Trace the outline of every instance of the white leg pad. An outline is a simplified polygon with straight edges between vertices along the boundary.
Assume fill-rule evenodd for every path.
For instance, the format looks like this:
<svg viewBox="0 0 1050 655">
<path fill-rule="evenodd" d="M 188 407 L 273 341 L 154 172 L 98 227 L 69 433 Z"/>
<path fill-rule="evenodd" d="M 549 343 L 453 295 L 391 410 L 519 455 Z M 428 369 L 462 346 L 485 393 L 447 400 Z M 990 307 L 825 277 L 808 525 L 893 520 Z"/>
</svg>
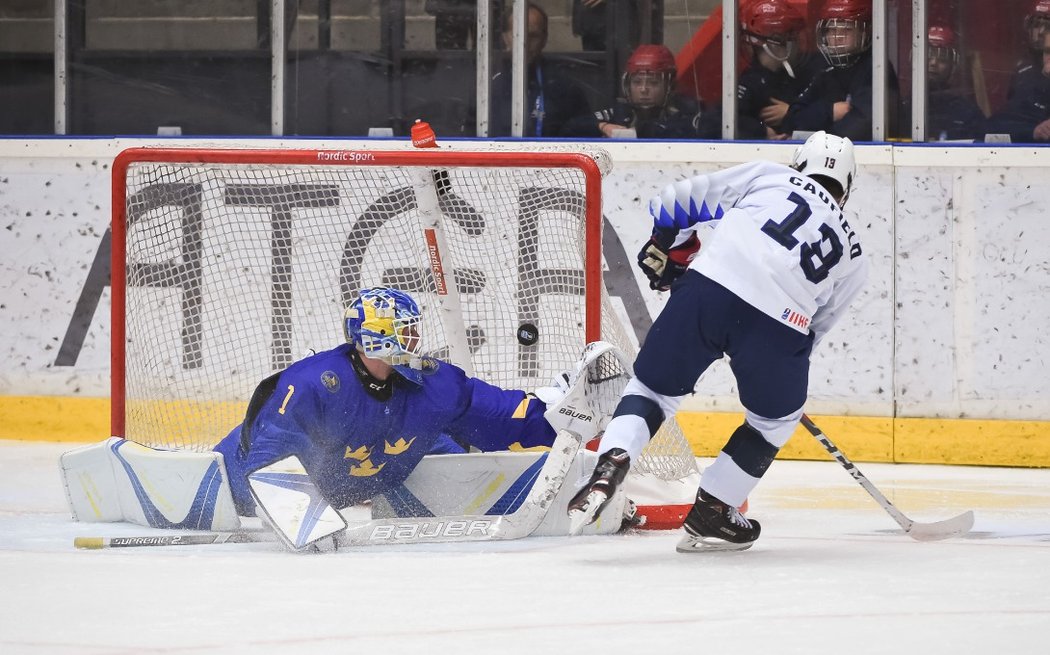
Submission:
<svg viewBox="0 0 1050 655">
<path fill-rule="evenodd" d="M 401 486 L 372 500 L 372 518 L 482 515 L 496 515 L 514 511 L 527 494 L 540 466 L 542 453 L 532 452 L 499 452 L 427 456 Z M 588 480 L 597 460 L 597 453 L 581 450 L 574 460 L 557 497 L 550 507 L 543 521 L 532 536 L 569 536 L 568 503 L 574 493 Z M 607 534 L 619 531 L 627 498 L 621 489 L 610 501 L 599 520 L 585 528 L 580 534 Z"/>
<path fill-rule="evenodd" d="M 67 452 L 60 457 L 60 467 L 68 501 L 74 520 L 88 522 L 111 522 L 124 521 L 156 528 L 182 528 L 230 531 L 240 527 L 221 454 L 158 450 L 112 436 L 106 441 Z"/>
</svg>

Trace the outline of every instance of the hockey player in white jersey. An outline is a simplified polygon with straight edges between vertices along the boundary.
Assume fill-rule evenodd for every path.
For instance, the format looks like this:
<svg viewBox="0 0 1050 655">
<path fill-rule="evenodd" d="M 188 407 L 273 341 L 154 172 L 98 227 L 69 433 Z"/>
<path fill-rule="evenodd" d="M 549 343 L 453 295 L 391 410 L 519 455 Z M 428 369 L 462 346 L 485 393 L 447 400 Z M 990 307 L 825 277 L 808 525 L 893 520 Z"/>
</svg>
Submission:
<svg viewBox="0 0 1050 655">
<path fill-rule="evenodd" d="M 629 382 L 602 439 L 600 457 L 591 478 L 570 502 L 569 513 L 577 527 L 594 520 L 661 423 L 672 415 L 709 365 L 728 354 L 746 417 L 702 476 L 696 500 L 686 519 L 678 551 L 745 550 L 760 536 L 760 524 L 737 511 L 798 425 L 806 399 L 811 352 L 841 316 L 866 281 L 867 267 L 862 241 L 841 210 L 853 187 L 856 170 L 851 140 L 818 132 L 797 149 L 790 167 L 770 162 L 750 163 L 672 183 L 649 203 L 655 230 L 637 258 L 653 289 L 671 290 L 669 301 L 654 323 L 634 363 L 635 377 Z M 695 230 L 700 224 L 715 221 L 715 229 L 702 251 Z"/>
</svg>

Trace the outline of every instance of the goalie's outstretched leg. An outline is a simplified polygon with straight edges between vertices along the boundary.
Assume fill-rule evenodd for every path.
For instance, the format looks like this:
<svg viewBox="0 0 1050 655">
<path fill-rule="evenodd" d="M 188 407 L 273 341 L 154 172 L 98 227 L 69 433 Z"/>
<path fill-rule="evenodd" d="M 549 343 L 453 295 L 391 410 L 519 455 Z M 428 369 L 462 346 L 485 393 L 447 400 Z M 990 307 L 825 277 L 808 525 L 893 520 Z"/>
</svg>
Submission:
<svg viewBox="0 0 1050 655">
<path fill-rule="evenodd" d="M 594 522 L 622 483 L 630 467 L 630 458 L 627 452 L 620 448 L 614 448 L 601 455 L 589 480 L 571 499 L 567 509 L 570 520 L 570 534 L 577 535 L 585 526 Z"/>
</svg>

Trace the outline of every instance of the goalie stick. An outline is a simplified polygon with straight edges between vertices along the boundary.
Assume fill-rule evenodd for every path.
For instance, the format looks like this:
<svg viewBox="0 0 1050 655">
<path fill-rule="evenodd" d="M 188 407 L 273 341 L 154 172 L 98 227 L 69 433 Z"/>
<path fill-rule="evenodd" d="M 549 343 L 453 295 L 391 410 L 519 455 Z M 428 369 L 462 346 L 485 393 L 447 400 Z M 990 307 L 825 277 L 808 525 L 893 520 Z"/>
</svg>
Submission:
<svg viewBox="0 0 1050 655">
<path fill-rule="evenodd" d="M 955 517 L 935 522 L 925 523 L 912 520 L 892 504 L 879 490 L 830 440 L 812 421 L 807 415 L 803 414 L 801 423 L 868 493 L 901 527 L 907 535 L 918 541 L 936 541 L 963 535 L 970 531 L 974 522 L 973 510 L 969 510 Z"/>
<path fill-rule="evenodd" d="M 74 548 L 94 550 L 110 548 L 168 546 L 185 545 L 208 545 L 234 543 L 275 542 L 276 536 L 268 532 L 257 531 L 253 532 L 197 533 L 174 535 L 144 536 L 114 537 L 74 537 Z"/>
</svg>

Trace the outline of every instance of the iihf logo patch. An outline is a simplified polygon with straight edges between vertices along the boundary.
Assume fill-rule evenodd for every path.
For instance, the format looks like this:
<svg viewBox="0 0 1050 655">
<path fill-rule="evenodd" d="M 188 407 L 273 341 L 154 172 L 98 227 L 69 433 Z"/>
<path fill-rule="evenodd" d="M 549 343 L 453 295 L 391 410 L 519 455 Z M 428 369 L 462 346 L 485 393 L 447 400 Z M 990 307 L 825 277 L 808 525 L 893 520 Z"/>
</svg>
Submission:
<svg viewBox="0 0 1050 655">
<path fill-rule="evenodd" d="M 341 386 L 339 377 L 332 371 L 328 370 L 322 373 L 320 377 L 322 383 L 328 391 L 334 394 L 338 392 Z"/>
<path fill-rule="evenodd" d="M 807 329 L 811 321 L 810 318 L 798 312 L 794 311 L 786 307 L 781 316 L 781 320 L 798 327 L 804 330 Z"/>
</svg>

